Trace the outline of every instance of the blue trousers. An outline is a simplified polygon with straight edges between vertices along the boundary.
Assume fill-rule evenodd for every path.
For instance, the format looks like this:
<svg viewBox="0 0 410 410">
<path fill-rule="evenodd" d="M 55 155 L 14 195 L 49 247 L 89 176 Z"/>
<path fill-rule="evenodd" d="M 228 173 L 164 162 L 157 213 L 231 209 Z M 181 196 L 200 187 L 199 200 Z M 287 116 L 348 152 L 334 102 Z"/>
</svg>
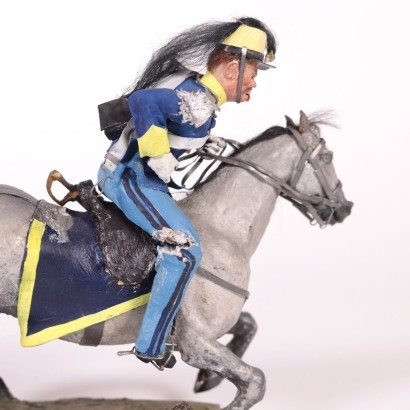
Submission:
<svg viewBox="0 0 410 410">
<path fill-rule="evenodd" d="M 149 183 L 145 183 L 143 174 L 132 168 L 125 168 L 120 164 L 113 173 L 101 168 L 98 175 L 100 188 L 107 197 L 111 200 L 123 211 L 127 218 L 150 234 L 156 236 L 165 227 L 183 232 L 185 237 L 193 239 L 191 246 L 175 248 L 171 250 L 166 246 L 158 246 L 158 251 L 155 268 L 156 272 L 149 301 L 135 345 L 137 352 L 150 356 L 154 356 L 164 352 L 166 340 L 173 322 L 189 283 L 198 266 L 202 256 L 202 252 L 199 246 L 199 239 L 194 227 L 169 194 L 158 189 L 152 188 Z"/>
</svg>

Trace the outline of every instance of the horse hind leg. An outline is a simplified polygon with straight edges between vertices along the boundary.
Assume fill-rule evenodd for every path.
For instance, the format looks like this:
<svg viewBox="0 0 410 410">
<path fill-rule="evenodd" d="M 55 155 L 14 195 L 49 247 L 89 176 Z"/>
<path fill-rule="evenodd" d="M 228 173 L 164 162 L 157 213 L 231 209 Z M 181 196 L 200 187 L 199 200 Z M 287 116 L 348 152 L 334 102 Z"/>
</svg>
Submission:
<svg viewBox="0 0 410 410">
<path fill-rule="evenodd" d="M 237 322 L 227 333 L 233 335 L 232 340 L 225 346 L 234 353 L 237 357 L 242 358 L 246 350 L 255 336 L 257 329 L 257 325 L 255 320 L 249 312 L 242 312 Z M 198 374 L 194 387 L 194 392 L 196 393 L 208 391 L 222 383 L 223 377 L 207 369 L 201 369 Z"/>
<path fill-rule="evenodd" d="M 233 401 L 226 407 L 222 410 L 247 410 L 263 398 L 265 391 L 265 377 L 262 371 L 245 363 L 228 348 L 217 341 L 197 340 L 191 339 L 189 347 L 185 345 L 181 350 L 181 358 L 188 364 L 194 367 L 211 371 L 232 382 L 237 388 L 237 393 Z"/>
</svg>

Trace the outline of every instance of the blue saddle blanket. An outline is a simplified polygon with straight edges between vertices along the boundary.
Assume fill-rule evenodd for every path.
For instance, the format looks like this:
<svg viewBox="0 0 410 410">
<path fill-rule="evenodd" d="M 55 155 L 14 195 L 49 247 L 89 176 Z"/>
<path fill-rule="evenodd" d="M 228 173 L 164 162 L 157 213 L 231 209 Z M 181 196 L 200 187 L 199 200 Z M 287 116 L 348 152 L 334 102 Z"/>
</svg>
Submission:
<svg viewBox="0 0 410 410">
<path fill-rule="evenodd" d="M 98 237 L 93 225 L 91 215 L 84 212 L 68 211 L 74 223 L 68 231 L 69 240 L 61 243 L 56 240 L 57 233 L 49 226 L 37 219 L 33 219 L 27 238 L 26 253 L 22 267 L 22 276 L 18 304 L 18 317 L 21 334 L 21 345 L 26 346 L 36 346 L 122 314 L 148 302 L 152 281 L 152 275 L 137 287 L 126 285 L 119 285 L 104 269 L 104 258 L 98 242 Z"/>
</svg>

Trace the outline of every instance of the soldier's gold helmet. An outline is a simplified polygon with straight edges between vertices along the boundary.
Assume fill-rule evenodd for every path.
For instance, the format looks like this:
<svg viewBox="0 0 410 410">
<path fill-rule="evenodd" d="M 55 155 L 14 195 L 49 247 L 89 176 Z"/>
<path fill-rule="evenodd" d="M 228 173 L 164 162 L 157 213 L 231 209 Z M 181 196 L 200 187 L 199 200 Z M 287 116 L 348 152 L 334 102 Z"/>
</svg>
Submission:
<svg viewBox="0 0 410 410">
<path fill-rule="evenodd" d="M 221 42 L 220 49 L 232 54 L 236 54 L 246 59 L 258 62 L 258 68 L 264 70 L 275 67 L 266 63 L 273 62 L 275 56 L 272 50 L 268 52 L 267 49 L 267 35 L 264 31 L 257 28 L 242 24 L 230 35 Z"/>
<path fill-rule="evenodd" d="M 237 85 L 237 91 L 236 102 L 241 103 L 241 92 L 243 81 L 246 61 L 253 61 L 257 62 L 258 69 L 265 70 L 275 67 L 267 63 L 274 61 L 274 55 L 273 50 L 268 51 L 268 41 L 266 32 L 256 27 L 249 26 L 245 24 L 241 24 L 238 28 L 221 42 L 218 49 L 234 55 L 238 55 L 239 59 L 239 73 Z"/>
</svg>

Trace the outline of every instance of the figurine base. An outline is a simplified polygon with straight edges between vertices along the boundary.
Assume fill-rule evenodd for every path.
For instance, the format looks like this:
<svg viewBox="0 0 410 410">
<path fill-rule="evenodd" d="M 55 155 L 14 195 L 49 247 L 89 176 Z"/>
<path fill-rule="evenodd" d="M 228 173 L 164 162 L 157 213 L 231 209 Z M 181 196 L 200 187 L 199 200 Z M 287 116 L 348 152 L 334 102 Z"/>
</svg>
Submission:
<svg viewBox="0 0 410 410">
<path fill-rule="evenodd" d="M 35 402 L 22 401 L 15 399 L 6 399 L 0 400 L 0 408 L 3 410 L 37 410 L 40 408 L 44 410 L 131 410 L 220 410 L 220 406 L 212 404 L 192 402 L 183 402 L 177 403 L 174 401 L 152 401 L 121 399 L 90 399 L 75 398 L 71 399 L 65 399 L 53 401 Z"/>
<path fill-rule="evenodd" d="M 0 377 L 0 410 L 37 410 L 40 408 L 44 410 L 137 410 L 221 410 L 219 405 L 205 403 L 191 402 L 160 401 L 121 399 L 96 399 L 80 398 L 62 399 L 54 401 L 45 401 L 39 402 L 21 401 L 13 397 L 2 379 Z"/>
</svg>

